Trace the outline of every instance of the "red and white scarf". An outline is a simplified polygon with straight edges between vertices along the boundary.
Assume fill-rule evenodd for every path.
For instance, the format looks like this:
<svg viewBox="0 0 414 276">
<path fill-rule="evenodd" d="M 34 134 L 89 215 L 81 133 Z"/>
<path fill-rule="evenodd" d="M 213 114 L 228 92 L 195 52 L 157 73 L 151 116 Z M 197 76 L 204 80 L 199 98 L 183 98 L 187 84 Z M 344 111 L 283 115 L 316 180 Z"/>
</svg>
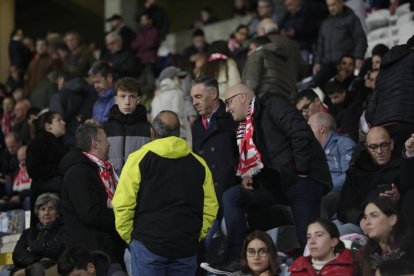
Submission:
<svg viewBox="0 0 414 276">
<path fill-rule="evenodd" d="M 32 181 L 28 174 L 27 169 L 25 165 L 20 164 L 19 166 L 20 168 L 18 172 L 15 177 L 14 177 L 12 190 L 16 192 L 20 192 L 25 190 L 29 190 L 31 186 L 31 181 Z"/>
<path fill-rule="evenodd" d="M 245 120 L 240 123 L 237 130 L 237 142 L 239 150 L 239 162 L 236 175 L 243 177 L 244 176 L 251 176 L 255 175 L 260 172 L 263 166 L 261 155 L 253 141 L 254 127 L 252 118 L 255 110 L 254 109 L 255 98 L 253 98 L 250 104 L 247 115 Z"/>
<path fill-rule="evenodd" d="M 86 152 L 82 153 L 87 157 L 93 162 L 98 165 L 99 169 L 99 176 L 105 188 L 106 193 L 108 197 L 107 202 L 107 206 L 108 208 L 112 208 L 112 199 L 114 195 L 117 184 L 119 179 L 115 171 L 111 162 L 102 160 L 97 157 L 96 156 Z"/>
<path fill-rule="evenodd" d="M 209 62 L 217 60 L 226 60 L 229 58 L 225 55 L 220 53 L 214 53 L 210 55 L 208 59 Z"/>
</svg>

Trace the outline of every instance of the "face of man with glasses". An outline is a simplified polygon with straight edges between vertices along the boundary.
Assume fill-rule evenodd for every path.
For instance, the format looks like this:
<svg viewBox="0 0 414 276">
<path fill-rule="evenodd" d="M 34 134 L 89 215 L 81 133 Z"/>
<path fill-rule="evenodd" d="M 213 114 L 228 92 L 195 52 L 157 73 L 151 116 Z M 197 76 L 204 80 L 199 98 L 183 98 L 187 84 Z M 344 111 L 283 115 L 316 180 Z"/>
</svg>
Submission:
<svg viewBox="0 0 414 276">
<path fill-rule="evenodd" d="M 303 97 L 302 99 L 297 102 L 296 107 L 302 114 L 307 121 L 309 119 L 309 117 L 318 112 L 322 112 L 323 111 L 323 107 L 319 99 L 317 98 L 311 100 L 306 97 Z"/>
<path fill-rule="evenodd" d="M 376 164 L 381 166 L 387 164 L 391 159 L 392 151 L 394 146 L 394 142 L 384 128 L 380 127 L 375 127 L 370 130 L 367 135 L 365 144 L 368 151 L 372 159 Z"/>
<path fill-rule="evenodd" d="M 243 104 L 246 100 L 246 93 L 234 91 L 227 93 L 226 94 L 226 98 L 224 101 L 226 105 L 226 111 L 230 113 L 235 121 L 237 122 L 242 121 L 246 118 L 247 113 L 246 115 L 245 109 Z"/>
<path fill-rule="evenodd" d="M 248 265 L 251 270 L 256 273 L 261 273 L 265 271 L 269 268 L 270 263 L 269 262 L 269 253 L 268 249 L 266 245 L 262 240 L 258 239 L 252 239 L 254 240 L 250 241 L 247 247 L 246 252 L 246 256 Z"/>
</svg>

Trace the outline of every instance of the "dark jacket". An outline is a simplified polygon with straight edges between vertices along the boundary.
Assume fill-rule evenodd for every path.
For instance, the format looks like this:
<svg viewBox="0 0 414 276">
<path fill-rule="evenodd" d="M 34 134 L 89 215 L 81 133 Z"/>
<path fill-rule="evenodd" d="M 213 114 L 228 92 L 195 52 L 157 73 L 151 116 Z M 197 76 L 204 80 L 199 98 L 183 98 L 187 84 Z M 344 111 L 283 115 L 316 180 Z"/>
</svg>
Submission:
<svg viewBox="0 0 414 276">
<path fill-rule="evenodd" d="M 134 53 L 139 60 L 143 63 L 155 63 L 157 56 L 157 52 L 160 45 L 160 34 L 158 29 L 154 26 L 150 26 L 141 30 L 131 44 L 131 48 Z"/>
<path fill-rule="evenodd" d="M 289 271 L 291 276 L 315 276 L 319 275 L 326 276 L 353 276 L 354 274 L 352 253 L 349 250 L 345 249 L 334 259 L 329 262 L 323 267 L 319 273 L 316 272 L 312 265 L 311 256 L 306 257 L 302 256 L 296 259 L 294 263 L 289 267 Z"/>
<path fill-rule="evenodd" d="M 57 260 L 66 247 L 66 244 L 64 240 L 64 228 L 62 223 L 58 218 L 52 225 L 43 225 L 39 223 L 36 225 L 24 231 L 19 239 L 13 252 L 13 263 L 18 268 L 25 268 L 30 265 L 41 260 L 43 258 L 51 258 L 55 264 Z M 49 264 L 53 266 L 53 263 Z"/>
<path fill-rule="evenodd" d="M 192 139 L 193 151 L 204 159 L 209 167 L 212 173 L 216 193 L 219 201 L 221 201 L 221 195 L 226 189 L 236 184 L 237 178 L 235 175 L 238 162 L 238 151 L 236 141 L 236 125 L 230 114 L 226 112 L 226 108 L 224 102 L 220 100 L 220 104 L 217 110 L 213 114 L 208 127 L 206 131 L 203 125 L 201 115 L 197 118 L 192 127 Z"/>
<path fill-rule="evenodd" d="M 382 166 L 378 166 L 372 161 L 371 157 L 367 151 L 363 150 L 350 167 L 348 171 L 344 186 L 338 205 L 338 217 L 341 222 L 346 223 L 352 223 L 358 226 L 363 214 L 363 210 L 361 205 L 368 199 L 378 197 L 380 191 L 377 185 L 394 183 L 397 187 L 402 197 L 410 187 L 413 178 L 412 167 L 414 164 L 414 159 L 404 159 L 396 158 L 392 159 L 386 164 Z M 404 180 L 402 182 L 400 178 Z"/>
<path fill-rule="evenodd" d="M 350 8 L 344 6 L 342 11 L 335 16 L 329 16 L 322 24 L 319 34 L 317 45 L 317 50 L 315 54 L 315 63 L 328 64 L 337 64 L 341 56 L 345 54 L 349 54 L 353 56 L 357 59 L 363 59 L 367 46 L 367 39 L 359 19 Z"/>
<path fill-rule="evenodd" d="M 290 59 L 289 50 L 285 44 L 277 43 L 269 43 L 259 48 L 253 53 L 249 55 L 242 74 L 242 82 L 252 89 L 258 97 L 265 93 L 269 92 L 281 95 L 290 100 L 295 98 L 297 93 L 296 88 L 296 76 L 295 71 L 297 67 L 290 67 L 288 60 Z"/>
<path fill-rule="evenodd" d="M 40 194 L 47 192 L 54 192 L 59 194 L 61 189 L 61 181 L 59 170 L 59 163 L 65 154 L 65 150 L 60 139 L 56 138 L 53 134 L 45 131 L 41 131 L 36 138 L 29 143 L 27 150 L 26 164 L 29 175 L 32 180 L 31 189 L 32 198 L 35 201 Z"/>
<path fill-rule="evenodd" d="M 130 47 L 132 42 L 135 38 L 136 37 L 136 33 L 130 28 L 128 26 L 124 25 L 119 32 L 120 36 L 121 34 L 123 45 L 123 49 L 129 50 L 131 49 Z"/>
<path fill-rule="evenodd" d="M 88 159 L 81 151 L 74 150 L 65 155 L 60 164 L 60 171 L 64 176 L 61 195 L 62 205 L 62 210 L 68 241 L 68 246 L 78 245 L 82 245 L 91 250 L 100 250 L 108 254 L 114 262 L 122 263 L 124 250 L 124 244 L 115 230 L 115 219 L 113 210 L 107 207 L 107 196 L 104 185 L 99 177 L 97 165 Z"/>
<path fill-rule="evenodd" d="M 126 115 L 120 112 L 118 106 L 114 105 L 111 109 L 109 115 L 109 120 L 104 123 L 104 128 L 111 145 L 109 149 L 109 160 L 113 163 L 115 171 L 120 175 L 122 168 L 126 161 L 129 154 L 141 148 L 142 146 L 150 141 L 150 132 L 151 126 L 147 121 L 147 113 L 145 107 L 141 105 L 138 105 L 134 113 Z"/>
<path fill-rule="evenodd" d="M 282 189 L 287 190 L 296 182 L 295 179 L 297 174 L 306 174 L 322 184 L 325 188 L 324 193 L 332 189 L 332 182 L 325 154 L 321 146 L 314 136 L 309 126 L 306 121 L 293 104 L 283 97 L 269 93 L 260 99 L 257 103 L 257 108 L 254 115 L 254 125 L 255 129 L 254 134 L 255 143 L 262 155 L 264 166 L 278 171 L 282 180 Z"/>
<path fill-rule="evenodd" d="M 107 52 L 102 56 L 102 60 L 106 62 L 111 65 L 115 79 L 119 79 L 127 76 L 136 78 L 138 75 L 138 68 L 139 64 L 137 60 L 130 50 L 124 49 L 114 53 Z"/>
<path fill-rule="evenodd" d="M 389 52 L 385 54 L 381 61 L 381 68 L 376 81 L 376 88 L 368 104 L 366 115 L 366 120 L 374 126 L 382 125 L 394 122 L 401 122 L 414 124 L 414 110 L 412 107 L 414 104 L 414 48 L 410 48 L 406 45 L 399 45 L 392 48 Z"/>
</svg>

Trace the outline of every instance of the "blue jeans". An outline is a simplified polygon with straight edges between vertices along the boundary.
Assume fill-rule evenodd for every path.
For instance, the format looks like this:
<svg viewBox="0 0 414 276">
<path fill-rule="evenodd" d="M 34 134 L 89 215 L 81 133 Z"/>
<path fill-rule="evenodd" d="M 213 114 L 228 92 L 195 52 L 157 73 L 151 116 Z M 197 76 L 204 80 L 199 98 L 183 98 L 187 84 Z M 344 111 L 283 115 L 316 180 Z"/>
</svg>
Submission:
<svg viewBox="0 0 414 276">
<path fill-rule="evenodd" d="M 170 276 L 193 275 L 195 274 L 197 267 L 197 262 L 196 255 L 189 257 L 173 259 L 157 255 L 149 251 L 144 245 L 144 244 L 137 240 L 133 240 L 129 246 L 131 254 L 132 275 L 135 276 Z"/>
</svg>

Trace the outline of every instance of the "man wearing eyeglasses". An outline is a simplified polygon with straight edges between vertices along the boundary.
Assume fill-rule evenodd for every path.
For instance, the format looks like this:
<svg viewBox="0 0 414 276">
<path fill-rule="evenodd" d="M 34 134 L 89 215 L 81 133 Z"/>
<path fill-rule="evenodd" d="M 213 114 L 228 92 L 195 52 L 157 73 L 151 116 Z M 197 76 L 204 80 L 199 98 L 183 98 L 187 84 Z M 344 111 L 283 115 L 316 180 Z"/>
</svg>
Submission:
<svg viewBox="0 0 414 276">
<path fill-rule="evenodd" d="M 321 196 L 329 191 L 332 187 L 332 182 L 325 156 L 321 146 L 315 138 L 306 121 L 296 109 L 285 97 L 269 92 L 258 99 L 249 87 L 243 84 L 239 84 L 230 88 L 226 93 L 225 97 L 226 109 L 239 124 L 237 132 L 237 141 L 240 155 L 237 173 L 242 179 L 240 185 L 229 188 L 223 193 L 223 211 L 228 235 L 229 253 L 234 257 L 240 255 L 242 243 L 247 230 L 244 210 L 247 208 L 255 210 L 259 209 L 264 210 L 275 203 L 291 205 L 300 243 L 303 247 L 306 242 L 306 227 L 311 220 L 320 216 L 320 210 Z"/>
<path fill-rule="evenodd" d="M 413 177 L 408 175 L 411 174 L 413 164 L 406 163 L 414 161 L 407 159 L 393 156 L 394 142 L 385 128 L 381 127 L 374 127 L 369 130 L 366 138 L 365 147 L 352 164 L 347 172 L 347 175 L 344 186 L 338 205 L 338 216 L 339 222 L 336 220 L 341 235 L 357 232 L 360 232 L 359 226 L 363 215 L 362 204 L 366 200 L 380 196 L 389 197 L 393 202 L 400 203 L 401 199 L 410 188 Z"/>
<path fill-rule="evenodd" d="M 307 121 L 313 114 L 320 112 L 324 112 L 329 113 L 329 108 L 323 103 L 322 102 L 317 94 L 311 89 L 305 89 L 300 92 L 296 100 L 296 107 L 302 114 Z"/>
</svg>

